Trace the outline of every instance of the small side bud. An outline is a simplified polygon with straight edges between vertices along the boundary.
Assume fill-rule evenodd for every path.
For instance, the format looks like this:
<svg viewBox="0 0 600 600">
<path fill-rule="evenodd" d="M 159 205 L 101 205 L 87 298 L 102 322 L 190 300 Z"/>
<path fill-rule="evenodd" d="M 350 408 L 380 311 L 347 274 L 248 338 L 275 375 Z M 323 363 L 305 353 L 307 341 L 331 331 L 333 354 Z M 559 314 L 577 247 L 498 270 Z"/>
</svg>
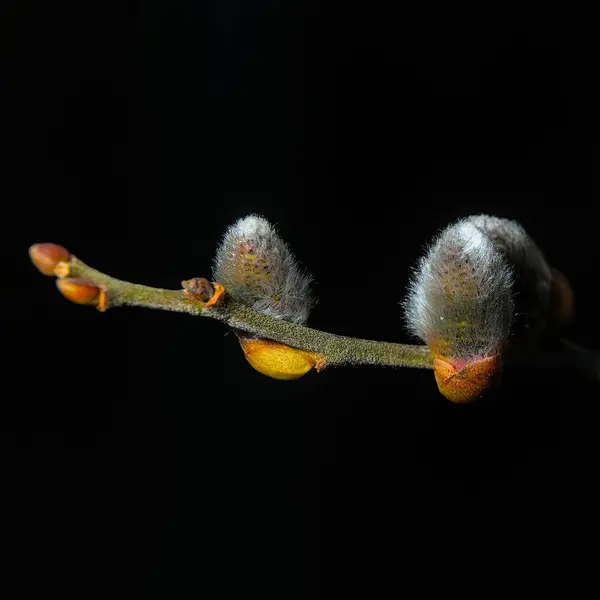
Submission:
<svg viewBox="0 0 600 600">
<path fill-rule="evenodd" d="M 303 376 L 315 367 L 319 370 L 322 365 L 318 354 L 284 345 L 270 340 L 240 337 L 240 342 L 246 358 L 252 367 L 262 374 L 275 379 L 284 380 L 295 380 Z"/>
<path fill-rule="evenodd" d="M 72 302 L 79 304 L 98 306 L 102 294 L 102 290 L 94 284 L 84 279 L 67 277 L 65 278 L 57 279 L 56 283 L 57 287 L 64 297 Z"/>
<path fill-rule="evenodd" d="M 32 245 L 29 249 L 29 255 L 32 262 L 40 272 L 47 276 L 55 276 L 55 270 L 59 263 L 69 261 L 71 255 L 69 251 L 59 245 L 51 243 L 41 243 Z"/>
<path fill-rule="evenodd" d="M 183 288 L 188 296 L 203 302 L 209 302 L 215 293 L 215 288 L 212 283 L 205 278 L 194 278 L 180 282 Z"/>
</svg>

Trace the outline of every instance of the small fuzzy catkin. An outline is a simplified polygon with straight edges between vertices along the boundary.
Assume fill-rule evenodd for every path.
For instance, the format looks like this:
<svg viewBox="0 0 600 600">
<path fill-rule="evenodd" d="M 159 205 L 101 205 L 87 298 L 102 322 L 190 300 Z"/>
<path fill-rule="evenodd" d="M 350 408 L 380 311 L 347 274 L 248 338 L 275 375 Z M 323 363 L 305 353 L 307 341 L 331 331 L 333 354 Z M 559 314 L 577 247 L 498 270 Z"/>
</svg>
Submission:
<svg viewBox="0 0 600 600">
<path fill-rule="evenodd" d="M 238 220 L 226 230 L 222 241 L 217 250 L 213 266 L 213 279 L 221 283 L 233 298 L 261 313 L 266 315 L 304 325 L 315 302 L 310 290 L 311 276 L 301 268 L 296 258 L 271 224 L 263 217 L 252 214 Z"/>
</svg>

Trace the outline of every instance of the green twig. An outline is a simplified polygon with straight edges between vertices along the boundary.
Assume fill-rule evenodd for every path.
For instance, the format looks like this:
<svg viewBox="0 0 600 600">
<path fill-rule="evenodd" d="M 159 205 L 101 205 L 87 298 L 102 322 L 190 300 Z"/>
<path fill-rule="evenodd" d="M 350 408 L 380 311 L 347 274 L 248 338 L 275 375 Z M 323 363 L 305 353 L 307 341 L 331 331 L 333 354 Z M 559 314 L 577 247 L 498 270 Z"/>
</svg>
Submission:
<svg viewBox="0 0 600 600">
<path fill-rule="evenodd" d="M 324 357 L 324 366 L 357 365 L 381 365 L 418 368 L 433 368 L 433 359 L 427 346 L 381 342 L 341 336 L 317 330 L 261 314 L 225 296 L 212 306 L 192 297 L 183 290 L 166 290 L 132 283 L 116 279 L 91 268 L 72 255 L 66 266 L 62 268 L 62 274 L 88 280 L 106 291 L 106 308 L 127 305 L 183 312 L 194 315 L 214 318 L 236 329 L 258 337 L 268 339 L 301 349 L 316 352 Z"/>
</svg>

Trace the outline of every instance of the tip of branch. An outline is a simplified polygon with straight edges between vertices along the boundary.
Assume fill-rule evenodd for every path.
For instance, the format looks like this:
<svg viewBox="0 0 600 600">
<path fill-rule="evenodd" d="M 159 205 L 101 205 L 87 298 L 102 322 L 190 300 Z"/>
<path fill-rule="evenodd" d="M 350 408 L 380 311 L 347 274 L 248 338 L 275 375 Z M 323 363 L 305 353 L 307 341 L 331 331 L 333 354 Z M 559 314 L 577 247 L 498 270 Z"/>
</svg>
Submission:
<svg viewBox="0 0 600 600">
<path fill-rule="evenodd" d="M 52 243 L 38 243 L 29 247 L 29 255 L 32 262 L 40 272 L 47 276 L 57 276 L 56 269 L 60 269 L 60 264 L 68 262 L 71 256 L 69 251 L 62 246 Z"/>
</svg>

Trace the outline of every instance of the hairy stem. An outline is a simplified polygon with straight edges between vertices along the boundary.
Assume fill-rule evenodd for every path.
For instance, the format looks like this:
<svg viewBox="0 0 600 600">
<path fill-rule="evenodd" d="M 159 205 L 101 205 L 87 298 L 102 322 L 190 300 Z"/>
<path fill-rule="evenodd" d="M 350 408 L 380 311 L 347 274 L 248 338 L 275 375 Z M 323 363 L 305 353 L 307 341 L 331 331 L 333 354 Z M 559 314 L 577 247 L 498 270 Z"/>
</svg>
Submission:
<svg viewBox="0 0 600 600">
<path fill-rule="evenodd" d="M 420 368 L 433 368 L 432 356 L 427 346 L 374 341 L 341 336 L 317 330 L 264 315 L 225 296 L 222 300 L 212 305 L 192 297 L 183 290 L 168 290 L 131 283 L 113 278 L 90 267 L 72 255 L 68 262 L 62 263 L 58 270 L 60 276 L 78 277 L 94 283 L 106 291 L 106 308 L 128 305 L 183 312 L 194 315 L 215 318 L 234 328 L 256 336 L 320 354 L 324 360 L 324 366 L 357 365 L 375 365 Z"/>
<path fill-rule="evenodd" d="M 107 303 L 110 308 L 124 305 L 135 306 L 189 313 L 195 315 L 202 314 L 203 303 L 189 297 L 184 290 L 169 290 L 131 283 L 114 278 L 92 268 L 72 255 L 68 263 L 68 277 L 79 277 L 87 280 L 106 290 L 107 296 Z"/>
<path fill-rule="evenodd" d="M 126 305 L 173 311 L 214 318 L 249 336 L 270 340 L 320 355 L 319 367 L 349 365 L 376 365 L 432 369 L 433 358 L 427 346 L 384 342 L 345 337 L 317 330 L 261 314 L 227 296 L 222 285 L 199 278 L 183 282 L 184 290 L 168 290 L 122 281 L 91 268 L 61 247 L 51 244 L 43 244 L 33 248 L 32 260 L 44 274 L 57 276 L 67 282 L 73 282 L 69 293 L 74 301 L 81 301 L 91 293 L 89 289 L 78 289 L 78 281 L 84 280 L 101 288 L 97 304 L 99 310 Z M 553 348 L 509 352 L 506 357 L 508 365 L 545 368 L 576 367 L 596 381 L 600 381 L 600 354 L 581 347 L 566 340 L 558 340 Z"/>
</svg>

